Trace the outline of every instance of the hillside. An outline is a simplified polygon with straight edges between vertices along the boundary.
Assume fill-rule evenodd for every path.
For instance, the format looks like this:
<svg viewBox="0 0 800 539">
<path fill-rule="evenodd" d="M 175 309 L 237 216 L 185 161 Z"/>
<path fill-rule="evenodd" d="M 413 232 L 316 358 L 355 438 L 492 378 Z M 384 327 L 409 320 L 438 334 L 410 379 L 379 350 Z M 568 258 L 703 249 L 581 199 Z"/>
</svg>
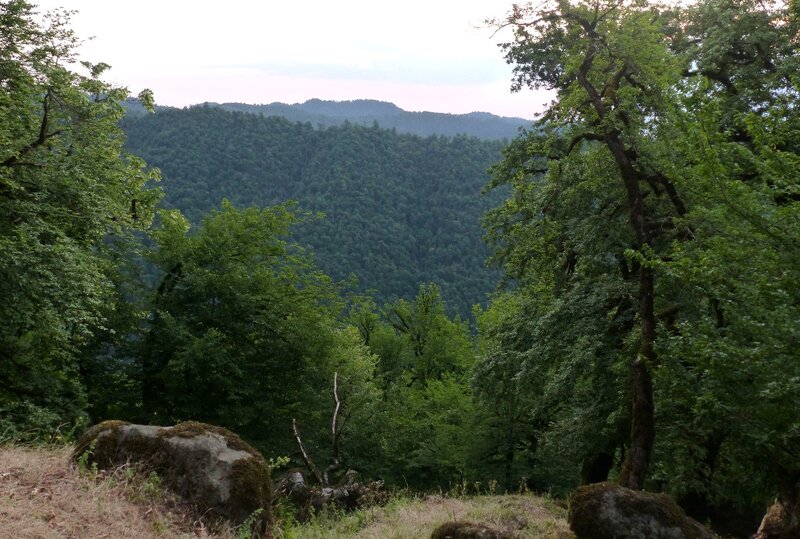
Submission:
<svg viewBox="0 0 800 539">
<path fill-rule="evenodd" d="M 5 501 L 0 513 L 0 537 L 55 539 L 69 537 L 87 539 L 114 538 L 193 538 L 236 539 L 250 535 L 224 526 L 213 530 L 187 507 L 162 490 L 157 477 L 140 478 L 127 467 L 108 475 L 97 474 L 89 470 L 83 473 L 67 462 L 71 448 L 37 449 L 5 446 L 0 449 L 0 496 Z M 565 519 L 565 511 L 551 500 L 528 495 L 453 497 L 437 496 L 419 498 L 397 497 L 386 506 L 367 509 L 339 518 L 322 517 L 303 525 L 287 521 L 280 522 L 274 534 L 275 538 L 293 537 L 298 539 L 325 538 L 354 539 L 414 538 L 427 537 L 438 524 L 453 519 L 468 518 L 515 530 L 520 538 L 571 538 Z"/>
<path fill-rule="evenodd" d="M 370 126 L 377 123 L 379 127 L 422 136 L 438 135 L 453 136 L 464 134 L 487 140 L 512 139 L 517 135 L 520 127 L 528 127 L 533 122 L 520 118 L 503 117 L 485 112 L 473 112 L 466 114 L 453 114 L 430 112 L 413 112 L 404 110 L 394 104 L 375 100 L 331 101 L 312 99 L 303 103 L 293 104 L 276 103 L 255 105 L 236 103 L 208 104 L 228 110 L 254 113 L 266 116 L 280 116 L 294 122 L 307 122 L 316 127 L 340 126 L 345 122 L 359 125 Z"/>
<path fill-rule="evenodd" d="M 205 106 L 181 110 L 162 110 L 151 116 L 129 117 L 122 123 L 128 137 L 127 149 L 162 170 L 166 205 L 181 209 L 194 223 L 226 197 L 238 206 L 267 205 L 295 199 L 302 210 L 324 213 L 325 219 L 312 219 L 299 227 L 296 238 L 314 252 L 321 268 L 337 280 L 356 275 L 361 290 L 376 289 L 379 301 L 414 297 L 421 282 L 436 282 L 449 305 L 466 317 L 474 303 L 483 303 L 497 281 L 497 274 L 484 267 L 488 251 L 482 240 L 481 218 L 486 209 L 500 202 L 501 192 L 482 197 L 481 190 L 488 180 L 487 168 L 500 158 L 503 143 L 464 136 L 423 138 L 372 127 L 350 124 L 320 130 L 281 118 L 260 116 Z"/>
<path fill-rule="evenodd" d="M 278 102 L 267 104 L 249 104 L 233 102 L 220 103 L 208 102 L 196 106 L 207 106 L 232 111 L 284 118 L 292 122 L 308 123 L 317 128 L 341 126 L 346 123 L 370 127 L 376 124 L 381 128 L 394 130 L 399 133 L 413 134 L 425 137 L 433 135 L 446 136 L 467 135 L 486 140 L 512 139 L 519 134 L 519 130 L 530 126 L 533 121 L 522 118 L 498 116 L 487 112 L 473 112 L 462 114 L 454 114 L 423 111 L 407 111 L 390 102 L 365 99 L 346 101 L 332 101 L 312 99 L 303 103 L 289 104 Z M 129 116 L 138 117 L 146 115 L 146 111 L 136 99 L 129 99 L 124 104 Z M 174 107 L 158 106 L 157 110 L 164 111 L 174 109 Z"/>
</svg>

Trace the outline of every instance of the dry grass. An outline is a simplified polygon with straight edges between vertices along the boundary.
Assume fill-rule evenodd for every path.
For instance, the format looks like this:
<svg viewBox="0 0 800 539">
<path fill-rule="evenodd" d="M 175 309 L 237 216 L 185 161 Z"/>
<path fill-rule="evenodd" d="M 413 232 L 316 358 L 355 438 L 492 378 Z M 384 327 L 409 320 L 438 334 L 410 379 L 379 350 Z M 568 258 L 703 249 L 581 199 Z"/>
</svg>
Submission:
<svg viewBox="0 0 800 539">
<path fill-rule="evenodd" d="M 201 537 L 226 539 L 235 537 L 231 530 L 223 530 L 217 534 L 212 534 L 190 509 L 164 493 L 154 478 L 140 478 L 124 468 L 108 474 L 89 471 L 82 474 L 69 461 L 70 448 L 50 450 L 3 446 L 0 450 L 0 537 L 24 539 L 179 538 Z"/>
<path fill-rule="evenodd" d="M 211 530 L 190 508 L 161 489 L 156 478 L 141 477 L 129 468 L 121 468 L 111 473 L 80 470 L 69 461 L 70 448 L 46 449 L 0 446 L 0 538 L 30 539 L 175 538 L 237 539 L 236 529 L 221 527 Z M 564 539 L 572 537 L 564 517 L 565 510 L 549 499 L 527 495 L 456 498 L 437 496 L 395 498 L 386 507 L 376 507 L 346 515 L 323 515 L 311 522 L 301 525 L 285 521 L 275 531 L 275 539 L 416 539 L 429 537 L 435 526 L 451 520 L 471 520 L 512 531 L 521 539 Z"/>
<path fill-rule="evenodd" d="M 513 532 L 519 539 L 567 539 L 573 537 L 565 519 L 565 510 L 549 500 L 529 495 L 506 495 L 502 496 L 483 496 L 467 498 L 450 498 L 439 496 L 427 496 L 423 498 L 403 498 L 392 501 L 386 507 L 370 509 L 334 519 L 324 518 L 293 530 L 288 536 L 299 539 L 416 539 L 430 537 L 431 532 L 440 524 L 454 520 L 470 520 L 484 523 Z"/>
</svg>

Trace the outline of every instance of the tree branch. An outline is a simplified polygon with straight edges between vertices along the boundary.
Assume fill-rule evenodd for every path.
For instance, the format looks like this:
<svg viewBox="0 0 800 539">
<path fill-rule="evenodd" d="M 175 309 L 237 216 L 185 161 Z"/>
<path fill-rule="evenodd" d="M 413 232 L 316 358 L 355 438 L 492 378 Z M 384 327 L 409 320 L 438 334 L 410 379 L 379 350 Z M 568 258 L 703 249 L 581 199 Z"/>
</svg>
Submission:
<svg viewBox="0 0 800 539">
<path fill-rule="evenodd" d="M 339 437 L 342 430 L 336 426 L 341 406 L 341 402 L 338 393 L 338 372 L 334 372 L 333 393 L 335 403 L 335 407 L 331 424 L 332 448 L 333 452 L 331 464 L 326 469 L 323 475 L 326 484 L 330 484 L 331 474 L 338 470 L 341 466 L 339 455 Z"/>
<path fill-rule="evenodd" d="M 569 155 L 580 142 L 585 141 L 592 141 L 605 142 L 605 136 L 590 132 L 586 132 L 575 136 L 570 142 L 565 155 Z"/>
<path fill-rule="evenodd" d="M 25 163 L 19 163 L 19 159 L 43 144 L 49 139 L 62 133 L 62 130 L 57 130 L 48 134 L 49 120 L 49 102 L 52 96 L 48 90 L 42 102 L 43 114 L 39 130 L 39 134 L 37 139 L 23 147 L 17 154 L 10 157 L 3 161 L 0 165 L 8 167 L 13 166 L 30 166 Z"/>
<path fill-rule="evenodd" d="M 302 441 L 295 419 L 293 417 L 292 422 L 292 427 L 294 435 L 305 463 L 319 484 L 324 485 L 325 483 L 321 474 L 309 456 Z"/>
</svg>

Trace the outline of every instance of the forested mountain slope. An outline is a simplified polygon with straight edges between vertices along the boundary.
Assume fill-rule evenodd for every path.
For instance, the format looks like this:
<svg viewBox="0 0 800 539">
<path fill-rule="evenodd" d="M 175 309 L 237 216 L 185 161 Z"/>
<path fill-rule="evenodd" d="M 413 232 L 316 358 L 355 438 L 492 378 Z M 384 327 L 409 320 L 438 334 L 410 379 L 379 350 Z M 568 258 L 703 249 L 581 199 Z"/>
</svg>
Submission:
<svg viewBox="0 0 800 539">
<path fill-rule="evenodd" d="M 485 140 L 510 139 L 518 135 L 520 127 L 528 126 L 533 122 L 520 118 L 501 117 L 485 112 L 473 112 L 466 114 L 454 114 L 430 112 L 414 112 L 404 110 L 392 103 L 374 100 L 330 101 L 312 99 L 302 103 L 292 104 L 276 103 L 255 105 L 239 103 L 210 104 L 229 110 L 255 113 L 267 116 L 279 116 L 295 122 L 309 122 L 316 127 L 340 126 L 346 121 L 355 124 L 371 126 L 376 122 L 381 128 L 394 129 L 401 133 L 417 134 L 421 136 L 438 135 L 453 136 L 463 134 L 471 135 Z"/>
<path fill-rule="evenodd" d="M 162 170 L 166 205 L 181 209 L 192 222 L 198 222 L 204 213 L 228 197 L 236 206 L 269 205 L 288 200 L 297 200 L 302 210 L 325 213 L 325 219 L 312 219 L 301 225 L 296 238 L 315 252 L 320 266 L 337 280 L 356 274 L 361 289 L 375 289 L 379 300 L 415 296 L 420 283 L 436 281 L 449 305 L 466 315 L 474 303 L 483 302 L 496 283 L 496 275 L 485 267 L 487 252 L 482 240 L 481 215 L 503 195 L 495 192 L 491 198 L 480 195 L 488 177 L 486 169 L 499 158 L 503 143 L 464 136 L 423 138 L 372 127 L 348 124 L 321 130 L 281 118 L 226 111 L 216 107 L 201 106 L 182 110 L 168 109 L 149 116 L 127 117 L 122 124 L 128 136 L 128 149 Z"/>
</svg>

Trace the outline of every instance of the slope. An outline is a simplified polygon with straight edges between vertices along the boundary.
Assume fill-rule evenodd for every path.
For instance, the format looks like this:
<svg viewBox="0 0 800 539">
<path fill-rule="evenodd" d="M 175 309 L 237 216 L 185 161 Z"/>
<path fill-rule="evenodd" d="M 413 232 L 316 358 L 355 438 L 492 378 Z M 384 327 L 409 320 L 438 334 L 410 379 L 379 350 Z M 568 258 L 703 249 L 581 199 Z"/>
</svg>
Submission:
<svg viewBox="0 0 800 539">
<path fill-rule="evenodd" d="M 482 240 L 481 215 L 491 204 L 495 206 L 502 192 L 486 198 L 479 193 L 488 179 L 486 169 L 499 158 L 503 143 L 464 136 L 423 138 L 372 127 L 348 124 L 319 130 L 308 124 L 291 123 L 287 119 L 226 111 L 215 107 L 201 106 L 180 110 L 162 110 L 154 115 L 126 118 L 122 124 L 128 136 L 128 148 L 163 170 L 166 204 L 181 209 L 194 223 L 226 197 L 238 206 L 272 204 L 290 199 L 298 201 L 302 210 L 325 213 L 325 219 L 312 219 L 297 230 L 298 241 L 315 252 L 320 266 L 337 280 L 356 275 L 361 290 L 376 289 L 379 301 L 415 296 L 420 283 L 437 282 L 450 306 L 466 317 L 474 303 L 483 302 L 496 283 L 496 274 L 485 267 L 487 252 Z"/>
</svg>

